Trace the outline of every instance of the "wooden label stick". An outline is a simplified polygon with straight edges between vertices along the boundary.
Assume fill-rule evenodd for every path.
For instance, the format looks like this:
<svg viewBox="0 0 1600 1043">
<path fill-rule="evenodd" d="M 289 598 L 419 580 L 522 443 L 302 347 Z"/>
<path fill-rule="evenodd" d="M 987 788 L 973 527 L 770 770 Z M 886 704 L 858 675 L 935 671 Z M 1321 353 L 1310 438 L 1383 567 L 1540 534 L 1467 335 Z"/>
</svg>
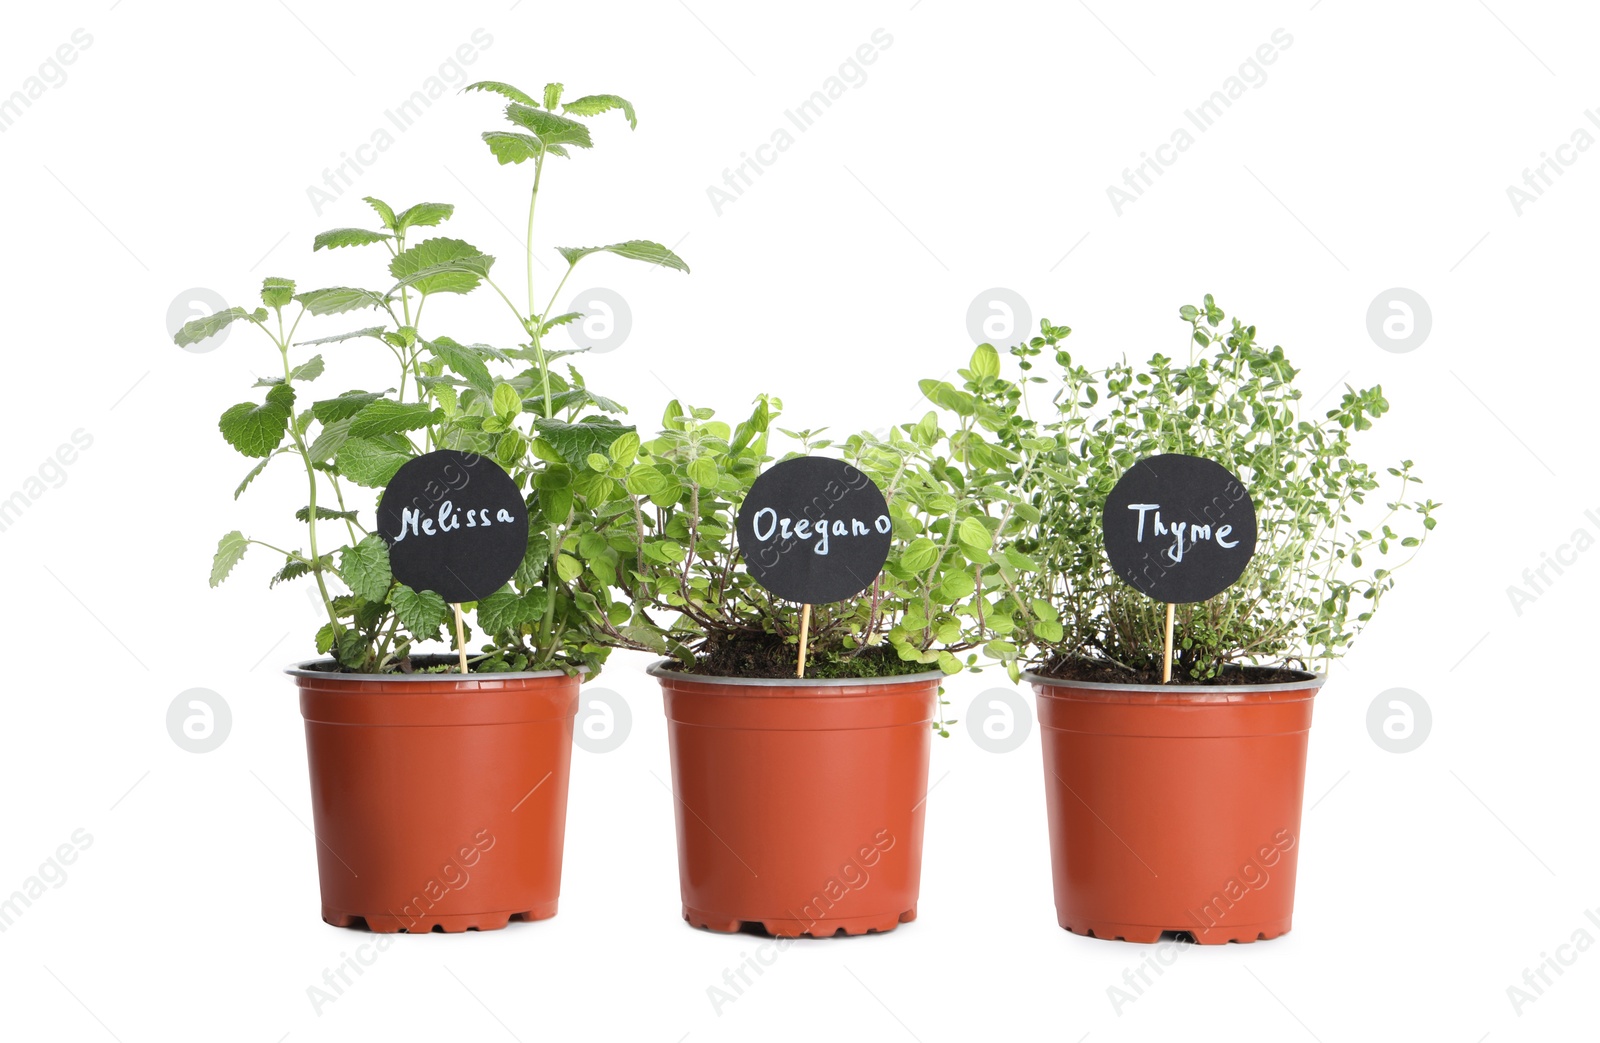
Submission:
<svg viewBox="0 0 1600 1043">
<path fill-rule="evenodd" d="M 809 620 L 811 609 L 811 604 L 805 604 L 802 608 L 800 621 L 799 644 L 799 651 L 796 674 L 797 677 L 803 677 L 807 651 Z"/>
<path fill-rule="evenodd" d="M 451 603 L 453 608 L 459 656 L 460 670 L 462 674 L 468 673 L 467 656 L 465 646 L 463 614 L 459 603 Z M 1169 645 L 1170 643 L 1170 605 L 1169 607 Z"/>
<path fill-rule="evenodd" d="M 1174 613 L 1174 603 L 1166 603 L 1164 650 L 1162 669 L 1162 683 L 1165 684 L 1171 681 L 1171 669 L 1173 645 Z"/>
</svg>

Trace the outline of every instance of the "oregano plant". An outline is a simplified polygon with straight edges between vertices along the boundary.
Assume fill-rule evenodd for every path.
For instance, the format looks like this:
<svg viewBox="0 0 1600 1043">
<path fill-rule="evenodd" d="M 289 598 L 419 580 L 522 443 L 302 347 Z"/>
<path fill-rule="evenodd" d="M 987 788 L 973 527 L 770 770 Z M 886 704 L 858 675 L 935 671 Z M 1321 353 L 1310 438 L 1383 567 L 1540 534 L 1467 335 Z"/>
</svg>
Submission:
<svg viewBox="0 0 1600 1043">
<path fill-rule="evenodd" d="M 463 89 L 500 96 L 509 127 L 481 134 L 495 161 L 531 172 L 523 278 L 504 286 L 495 276 L 496 259 L 464 239 L 427 234 L 455 215 L 451 204 L 423 202 L 398 210 L 375 196 L 365 199 L 377 216 L 374 226 L 332 229 L 315 237 L 312 250 L 359 249 L 376 254 L 374 288 L 339 286 L 302 290 L 288 278 L 264 279 L 258 308 L 232 307 L 186 324 L 174 338 L 180 347 L 197 343 L 238 322 L 256 327 L 276 352 L 273 374 L 256 382 L 257 395 L 224 411 L 217 425 L 225 441 L 254 463 L 233 493 L 238 500 L 265 469 L 281 459 L 304 472 L 304 504 L 283 513 L 299 525 L 285 536 L 230 531 L 219 543 L 210 575 L 212 587 L 222 583 L 254 546 L 277 556 L 269 584 L 306 579 L 315 585 L 327 619 L 315 635 L 315 647 L 347 671 L 412 670 L 419 643 L 454 640 L 441 596 L 407 587 L 391 575 L 386 541 L 363 523 L 375 495 L 407 460 L 438 448 L 458 449 L 492 458 L 526 495 L 531 529 L 525 559 L 512 581 L 468 609 L 482 644 L 471 658 L 475 670 L 599 667 L 609 648 L 598 639 L 632 613 L 612 599 L 608 574 L 595 572 L 578 551 L 627 497 L 623 484 L 587 466 L 589 458 L 637 435 L 620 419 L 624 406 L 592 391 L 568 357 L 579 352 L 549 346 L 551 331 L 582 316 L 555 310 L 571 271 L 591 255 L 608 254 L 687 272 L 687 265 L 670 249 L 645 239 L 556 249 L 565 267 L 548 292 L 538 297 L 534 267 L 535 219 L 548 158 L 570 159 L 593 146 L 588 120 L 614 110 L 636 127 L 634 106 L 616 95 L 591 95 L 564 102 L 562 84 L 550 83 L 538 98 L 505 83 L 484 80 Z M 510 313 L 505 346 L 458 341 L 423 318 L 430 298 L 438 294 L 475 295 Z M 323 393 L 314 388 L 332 360 L 342 370 L 363 344 L 373 348 L 369 387 Z M 311 326 L 339 317 L 331 332 L 308 338 Z"/>
</svg>

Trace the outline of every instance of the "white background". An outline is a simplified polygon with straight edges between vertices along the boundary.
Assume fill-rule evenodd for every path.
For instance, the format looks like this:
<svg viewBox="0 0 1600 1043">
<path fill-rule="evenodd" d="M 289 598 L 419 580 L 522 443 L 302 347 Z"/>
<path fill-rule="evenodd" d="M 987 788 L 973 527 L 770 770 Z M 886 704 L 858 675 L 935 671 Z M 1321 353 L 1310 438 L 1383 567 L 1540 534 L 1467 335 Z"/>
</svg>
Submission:
<svg viewBox="0 0 1600 1043">
<path fill-rule="evenodd" d="M 300 1040 L 361 1038 L 944 1039 L 1561 1039 L 1594 1024 L 1600 951 L 1587 951 L 1519 1014 L 1506 992 L 1600 908 L 1600 848 L 1594 837 L 1593 598 L 1600 553 L 1585 552 L 1518 614 L 1506 591 L 1581 528 L 1600 536 L 1593 462 L 1593 236 L 1600 155 L 1584 151 L 1519 215 L 1505 190 L 1573 134 L 1600 98 L 1593 13 L 1576 4 L 1311 2 L 1215 5 L 1083 3 L 634 4 L 163 4 L 101 1 L 14 10 L 0 39 L 0 97 L 19 88 L 80 27 L 93 42 L 0 136 L 5 191 L 6 445 L 0 497 L 11 495 L 79 428 L 94 444 L 0 538 L 8 640 L 0 896 L 21 885 L 79 828 L 94 842 L 0 937 L 0 1032 L 11 1038 Z M 469 239 L 517 270 L 525 173 L 497 167 L 476 136 L 499 119 L 493 98 L 449 94 L 318 214 L 306 193 L 480 27 L 493 39 L 465 72 L 536 90 L 549 79 L 634 100 L 640 128 L 598 119 L 595 152 L 552 164 L 538 250 L 646 236 L 678 247 L 693 275 L 591 258 L 587 282 L 624 292 L 635 322 L 623 347 L 583 363 L 591 384 L 652 425 L 671 391 L 730 415 L 763 389 L 781 394 L 794 425 L 872 428 L 917 417 L 916 378 L 952 371 L 970 352 L 965 313 L 979 291 L 1006 286 L 1074 333 L 1068 346 L 1088 365 L 1182 347 L 1176 308 L 1208 292 L 1292 353 L 1309 401 L 1345 382 L 1383 385 L 1394 412 L 1363 440 L 1374 461 L 1412 457 L 1444 509 L 1438 531 L 1317 701 L 1294 932 L 1274 942 L 1184 952 L 1142 997 L 1116 1010 L 1106 991 L 1151 950 L 1068 935 L 1053 919 L 1037 732 L 1012 754 L 985 753 L 961 727 L 935 748 L 920 919 L 886 936 L 797 944 L 720 1013 L 706 991 L 761 940 L 693 931 L 680 921 L 664 720 L 642 657 L 618 656 L 599 682 L 632 704 L 632 734 L 610 754 L 575 752 L 561 915 L 492 934 L 398 938 L 337 1001 L 314 1009 L 306 989 L 372 937 L 321 924 L 300 718 L 282 664 L 306 655 L 317 620 L 300 587 L 264 588 L 269 564 L 257 555 L 216 592 L 205 581 L 217 536 L 234 528 L 293 540 L 299 481 L 287 467 L 229 498 L 248 465 L 219 439 L 214 421 L 275 358 L 258 332 L 240 326 L 217 351 L 186 354 L 170 344 L 166 312 L 194 286 L 251 306 L 262 275 L 294 276 L 302 287 L 377 280 L 377 254 L 309 252 L 316 231 L 373 220 L 359 196 L 456 202 L 446 234 Z M 893 41 L 843 96 L 719 216 L 706 192 L 881 27 Z M 1281 27 L 1293 40 L 1239 100 L 1119 216 L 1106 192 Z M 233 732 L 215 752 L 190 754 L 167 736 L 165 710 L 179 692 L 199 686 L 227 700 Z M 1367 706 L 1389 688 L 1412 689 L 1432 708 L 1433 732 L 1413 753 L 1387 753 L 1367 733 Z M 1410 353 L 1382 351 L 1367 331 L 1368 306 L 1391 286 L 1415 290 L 1431 305 L 1432 333 Z M 433 332 L 510 343 L 505 313 L 484 294 L 431 304 Z M 320 387 L 373 385 L 375 348 L 337 347 Z M 1003 676 L 951 683 L 956 715 Z"/>
</svg>

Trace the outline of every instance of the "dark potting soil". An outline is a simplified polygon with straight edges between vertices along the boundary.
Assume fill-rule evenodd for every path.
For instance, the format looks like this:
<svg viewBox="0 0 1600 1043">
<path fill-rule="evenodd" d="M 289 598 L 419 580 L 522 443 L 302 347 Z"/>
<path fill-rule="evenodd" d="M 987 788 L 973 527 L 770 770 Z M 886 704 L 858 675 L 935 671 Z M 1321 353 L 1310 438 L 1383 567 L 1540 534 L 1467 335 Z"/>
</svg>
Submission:
<svg viewBox="0 0 1600 1043">
<path fill-rule="evenodd" d="M 394 669 L 387 671 L 387 675 L 400 676 L 416 674 L 460 674 L 459 657 L 453 654 L 428 654 L 411 656 L 398 661 Z M 309 664 L 305 669 L 333 674 L 348 673 L 330 659 Z M 469 656 L 468 674 L 482 674 L 506 672 L 502 669 L 488 669 L 486 662 L 472 662 Z"/>
<path fill-rule="evenodd" d="M 710 637 L 697 652 L 695 664 L 686 671 L 708 676 L 781 679 L 796 677 L 797 646 L 773 634 L 741 634 Z M 935 670 L 936 666 L 901 660 L 892 647 L 878 646 L 858 651 L 833 648 L 809 649 L 804 677 L 814 679 L 887 677 Z"/>
<path fill-rule="evenodd" d="M 1159 669 L 1132 670 L 1101 660 L 1066 657 L 1056 657 L 1037 670 L 1038 675 L 1057 680 L 1120 684 L 1161 685 Z M 1288 683 L 1303 680 L 1301 671 L 1279 667 L 1228 666 L 1216 677 L 1197 680 L 1175 670 L 1168 686 L 1193 685 L 1221 686 L 1234 685 L 1244 686 Z"/>
</svg>

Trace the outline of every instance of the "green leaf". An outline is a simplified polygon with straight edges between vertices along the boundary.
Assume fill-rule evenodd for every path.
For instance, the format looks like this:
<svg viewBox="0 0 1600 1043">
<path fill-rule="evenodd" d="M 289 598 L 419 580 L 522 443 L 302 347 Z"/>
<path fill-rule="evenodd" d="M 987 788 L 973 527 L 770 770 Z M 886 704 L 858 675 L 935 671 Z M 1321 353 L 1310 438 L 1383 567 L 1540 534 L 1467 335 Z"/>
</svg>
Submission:
<svg viewBox="0 0 1600 1043">
<path fill-rule="evenodd" d="M 462 93 L 473 91 L 491 92 L 502 96 L 510 100 L 530 106 L 537 106 L 539 102 L 533 97 L 513 86 L 499 81 L 479 81 L 461 88 Z"/>
<path fill-rule="evenodd" d="M 632 104 L 617 95 L 604 94 L 586 96 L 562 105 L 562 112 L 578 116 L 591 116 L 600 114 L 613 109 L 621 109 L 629 123 L 631 129 L 636 129 L 636 116 Z"/>
<path fill-rule="evenodd" d="M 423 202 L 413 205 L 397 215 L 396 220 L 397 229 L 402 232 L 411 227 L 428 226 L 436 226 L 453 215 L 455 205 L 451 204 Z"/>
<path fill-rule="evenodd" d="M 218 426 L 224 437 L 236 450 L 249 457 L 269 457 L 278 447 L 286 434 L 292 411 L 294 393 L 288 385 L 278 385 L 269 390 L 263 404 L 241 403 L 230 408 L 222 414 Z"/>
<path fill-rule="evenodd" d="M 174 337 L 175 344 L 180 347 L 186 347 L 207 339 L 219 333 L 236 320 L 251 318 L 251 313 L 240 307 L 231 307 L 208 316 L 187 322 Z"/>
<path fill-rule="evenodd" d="M 391 234 L 361 228 L 337 228 L 320 233 L 314 238 L 313 251 L 324 249 L 334 249 L 344 247 L 366 245 L 393 239 Z"/>
<path fill-rule="evenodd" d="M 345 393 L 335 398 L 316 401 L 312 406 L 313 417 L 325 424 L 351 417 L 358 413 L 369 404 L 385 397 L 388 392 L 370 393 L 357 390 Z"/>
<path fill-rule="evenodd" d="M 536 159 L 541 152 L 542 144 L 536 137 L 525 133 L 504 131 L 485 131 L 481 136 L 501 165 L 518 164 L 530 159 Z"/>
<path fill-rule="evenodd" d="M 215 588 L 225 580 L 235 565 L 242 559 L 248 548 L 248 542 L 240 531 L 232 531 L 220 539 L 215 555 L 210 575 L 210 587 Z"/>
<path fill-rule="evenodd" d="M 325 365 L 322 357 L 319 353 L 300 365 L 293 368 L 288 379 L 292 381 L 298 380 L 311 381 L 323 374 Z"/>
<path fill-rule="evenodd" d="M 279 308 L 287 305 L 293 300 L 294 284 L 293 280 L 277 277 L 268 277 L 263 280 L 261 292 L 261 298 L 266 307 Z"/>
<path fill-rule="evenodd" d="M 359 519 L 356 511 L 338 511 L 318 505 L 316 509 L 316 519 L 321 520 L 337 521 L 342 520 L 355 521 Z M 308 522 L 311 514 L 309 507 L 300 507 L 295 514 L 296 519 L 303 522 Z"/>
<path fill-rule="evenodd" d="M 337 343 L 360 337 L 371 337 L 382 340 L 382 335 L 387 329 L 383 326 L 374 326 L 321 338 L 296 343 L 296 347 L 317 346 L 333 343 Z"/>
<path fill-rule="evenodd" d="M 349 437 L 352 419 L 348 417 L 328 423 L 324 423 L 316 438 L 307 449 L 312 463 L 322 463 L 332 459 Z"/>
<path fill-rule="evenodd" d="M 570 583 L 576 581 L 583 573 L 583 564 L 571 554 L 562 553 L 557 555 L 556 566 L 558 576 L 564 582 Z"/>
<path fill-rule="evenodd" d="M 381 397 L 363 408 L 354 418 L 349 432 L 352 437 L 364 438 L 419 429 L 442 421 L 444 417 L 443 410 L 430 408 L 426 403 L 401 403 Z"/>
<path fill-rule="evenodd" d="M 493 265 L 495 259 L 462 240 L 444 237 L 435 237 L 408 248 L 392 258 L 389 269 L 401 286 L 411 286 L 424 295 L 436 292 L 466 293 L 477 287 Z"/>
<path fill-rule="evenodd" d="M 962 520 L 957 531 L 958 539 L 963 546 L 979 550 L 988 550 L 992 542 L 990 530 L 978 518 L 970 516 Z"/>
<path fill-rule="evenodd" d="M 520 431 L 511 430 L 502 434 L 495 447 L 495 458 L 504 468 L 511 469 L 518 465 L 522 460 L 527 448 L 527 441 Z"/>
<path fill-rule="evenodd" d="M 508 586 L 504 586 L 478 603 L 475 615 L 479 628 L 488 634 L 496 635 L 508 630 L 514 629 L 533 618 L 529 603 Z"/>
<path fill-rule="evenodd" d="M 294 299 L 303 305 L 308 313 L 315 316 L 338 314 L 349 311 L 374 307 L 383 307 L 387 301 L 384 296 L 373 291 L 348 287 L 329 287 L 297 294 Z"/>
<path fill-rule="evenodd" d="M 534 419 L 538 435 L 556 450 L 563 460 L 577 470 L 585 465 L 589 453 L 605 453 L 616 439 L 626 432 L 634 430 L 631 426 L 623 425 L 610 418 L 592 417 L 571 423 L 541 417 Z"/>
<path fill-rule="evenodd" d="M 687 474 L 691 481 L 704 488 L 716 488 L 719 476 L 719 471 L 715 459 L 708 456 L 701 456 L 690 462 L 687 467 Z"/>
<path fill-rule="evenodd" d="M 938 547 L 932 540 L 925 537 L 917 537 L 907 546 L 901 557 L 901 562 L 904 567 L 914 573 L 920 573 L 932 566 L 938 557 Z"/>
<path fill-rule="evenodd" d="M 355 545 L 342 550 L 338 574 L 354 594 L 372 602 L 383 603 L 392 580 L 387 543 L 378 534 L 370 534 Z"/>
<path fill-rule="evenodd" d="M 381 200 L 371 196 L 362 197 L 378 214 L 384 226 L 392 230 L 396 228 L 395 214 L 391 207 Z"/>
<path fill-rule="evenodd" d="M 521 394 L 509 384 L 499 383 L 494 388 L 492 395 L 492 404 L 494 412 L 497 416 L 508 422 L 520 414 L 522 410 L 522 401 Z"/>
<path fill-rule="evenodd" d="M 236 501 L 244 491 L 265 468 L 276 453 L 263 459 L 252 468 L 236 488 L 234 495 Z"/>
<path fill-rule="evenodd" d="M 546 320 L 540 325 L 540 336 L 547 334 L 550 330 L 562 325 L 575 321 L 584 317 L 584 312 L 568 312 Z"/>
<path fill-rule="evenodd" d="M 560 247 L 557 251 L 573 266 L 583 257 L 598 252 L 606 252 L 627 258 L 658 264 L 688 273 L 689 269 L 686 263 L 671 250 L 661 244 L 644 240 L 633 240 L 609 245 L 582 248 Z"/>
<path fill-rule="evenodd" d="M 386 485 L 400 467 L 411 458 L 409 454 L 372 440 L 361 438 L 350 438 L 337 451 L 336 466 L 340 474 L 359 485 L 370 488 L 381 488 Z"/>
<path fill-rule="evenodd" d="M 991 345 L 985 343 L 979 345 L 972 355 L 969 367 L 975 377 L 999 377 L 1001 370 L 1000 358 L 997 350 Z"/>
<path fill-rule="evenodd" d="M 396 583 L 390 595 L 390 601 L 396 616 L 404 627 L 414 635 L 423 637 L 434 636 L 450 614 L 449 607 L 440 595 L 432 591 L 417 591 L 402 583 Z"/>
<path fill-rule="evenodd" d="M 608 455 L 613 462 L 620 462 L 631 463 L 637 454 L 640 444 L 639 435 L 634 431 L 628 431 L 616 439 L 608 449 Z"/>
<path fill-rule="evenodd" d="M 440 337 L 425 344 L 450 370 L 464 379 L 476 390 L 485 395 L 493 394 L 494 383 L 484 362 L 473 350 L 458 343 L 447 337 Z"/>
<path fill-rule="evenodd" d="M 543 100 L 544 106 L 547 110 L 554 110 L 560 100 L 564 85 L 557 82 L 546 84 L 544 91 L 544 96 Z"/>
<path fill-rule="evenodd" d="M 592 147 L 592 141 L 587 127 L 578 121 L 525 104 L 513 102 L 505 110 L 506 117 L 511 122 L 533 133 L 548 147 L 571 144 L 584 148 Z"/>
<path fill-rule="evenodd" d="M 976 588 L 976 581 L 972 575 L 963 571 L 953 571 L 945 574 L 936 592 L 939 598 L 946 603 L 953 603 L 963 600 L 973 594 Z"/>
</svg>

